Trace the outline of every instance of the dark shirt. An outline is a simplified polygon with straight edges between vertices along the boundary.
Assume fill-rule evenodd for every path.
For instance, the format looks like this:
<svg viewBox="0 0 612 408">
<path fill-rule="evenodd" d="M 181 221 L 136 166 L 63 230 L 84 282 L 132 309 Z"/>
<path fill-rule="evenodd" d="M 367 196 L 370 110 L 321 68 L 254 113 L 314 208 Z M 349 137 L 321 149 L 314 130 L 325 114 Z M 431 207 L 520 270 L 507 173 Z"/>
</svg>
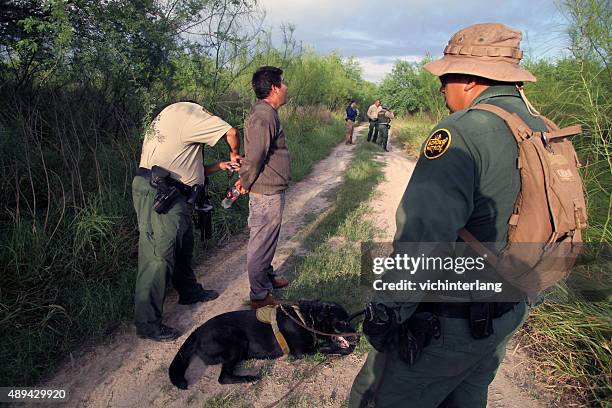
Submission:
<svg viewBox="0 0 612 408">
<path fill-rule="evenodd" d="M 520 188 L 520 176 L 516 165 L 518 154 L 516 142 L 509 128 L 501 118 L 491 112 L 468 109 L 451 114 L 435 127 L 432 133 L 440 129 L 446 129 L 452 136 L 450 146 L 444 154 L 432 160 L 421 154 L 397 212 L 397 241 L 414 242 L 452 242 L 456 240 L 458 230 L 465 226 L 482 242 L 493 242 L 506 243 L 507 224 Z M 506 85 L 497 85 L 484 90 L 471 104 L 486 103 L 496 105 L 512 113 L 517 113 L 533 130 L 547 130 L 541 119 L 531 116 L 515 87 Z"/>
<path fill-rule="evenodd" d="M 394 242 L 454 242 L 458 240 L 458 231 L 465 226 L 480 242 L 494 243 L 497 250 L 501 249 L 507 241 L 508 225 L 521 184 L 520 174 L 517 165 L 518 150 L 514 136 L 504 120 L 492 113 L 468 108 L 454 113 L 444 119 L 433 129 L 432 133 L 443 130 L 451 134 L 451 142 L 444 154 L 429 160 L 423 152 L 428 143 L 426 141 L 421 149 L 421 154 L 396 213 L 397 231 Z M 518 115 L 535 131 L 547 130 L 542 120 L 531 115 L 515 87 L 510 85 L 496 85 L 487 89 L 474 99 L 471 106 L 481 103 L 493 104 Z M 417 303 L 407 303 L 402 306 L 402 319 L 408 318 L 414 311 Z"/>
<path fill-rule="evenodd" d="M 353 121 L 355 121 L 357 114 L 357 110 L 355 109 L 350 105 L 348 105 L 346 109 L 346 119 Z"/>
<path fill-rule="evenodd" d="M 290 178 L 290 159 L 284 132 L 277 111 L 265 101 L 259 100 L 253 106 L 245 122 L 244 133 L 245 159 L 243 164 L 239 171 L 242 186 L 254 193 L 265 194 L 272 194 L 279 193 L 287 188 Z"/>
</svg>

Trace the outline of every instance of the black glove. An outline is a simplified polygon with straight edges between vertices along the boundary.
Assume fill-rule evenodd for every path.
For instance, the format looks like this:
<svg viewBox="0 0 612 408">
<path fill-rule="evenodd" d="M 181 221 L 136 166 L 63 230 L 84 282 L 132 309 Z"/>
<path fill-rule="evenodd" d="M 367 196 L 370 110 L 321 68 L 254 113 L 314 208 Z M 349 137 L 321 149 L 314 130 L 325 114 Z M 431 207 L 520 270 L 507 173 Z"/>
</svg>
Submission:
<svg viewBox="0 0 612 408">
<path fill-rule="evenodd" d="M 363 325 L 363 332 L 370 343 L 378 352 L 387 352 L 395 348 L 397 341 L 397 330 L 398 326 L 395 313 L 392 309 L 382 304 L 369 303 L 366 307 L 365 312 L 365 319 Z"/>
</svg>

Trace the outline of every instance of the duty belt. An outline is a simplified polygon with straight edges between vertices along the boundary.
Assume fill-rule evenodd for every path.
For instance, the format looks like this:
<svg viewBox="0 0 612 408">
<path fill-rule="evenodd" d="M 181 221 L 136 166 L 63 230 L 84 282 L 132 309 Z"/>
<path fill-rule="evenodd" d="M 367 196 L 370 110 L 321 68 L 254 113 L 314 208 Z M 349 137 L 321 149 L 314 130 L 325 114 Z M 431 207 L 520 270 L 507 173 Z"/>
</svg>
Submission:
<svg viewBox="0 0 612 408">
<path fill-rule="evenodd" d="M 460 303 L 420 303 L 417 309 L 417 312 L 424 311 L 430 312 L 440 317 L 457 318 L 461 318 L 470 319 L 470 307 L 474 303 L 466 303 L 462 302 Z M 497 318 L 512 310 L 517 303 L 515 302 L 492 302 L 490 303 L 484 303 L 484 305 L 489 305 L 492 318 Z"/>
<path fill-rule="evenodd" d="M 193 189 L 191 186 L 185 184 L 171 178 L 168 178 L 169 184 L 170 184 L 178 189 L 180 193 L 188 197 L 189 197 Z M 146 168 L 139 167 L 136 172 L 136 175 L 145 178 L 149 180 L 151 176 L 151 170 Z"/>
</svg>

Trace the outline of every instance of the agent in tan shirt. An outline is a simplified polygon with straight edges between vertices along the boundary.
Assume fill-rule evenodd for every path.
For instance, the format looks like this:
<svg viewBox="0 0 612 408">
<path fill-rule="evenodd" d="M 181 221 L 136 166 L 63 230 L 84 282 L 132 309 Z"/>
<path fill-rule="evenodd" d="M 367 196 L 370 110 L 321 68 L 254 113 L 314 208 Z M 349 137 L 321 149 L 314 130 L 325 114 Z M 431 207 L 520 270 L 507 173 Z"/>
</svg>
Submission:
<svg viewBox="0 0 612 408">
<path fill-rule="evenodd" d="M 377 142 L 378 131 L 377 122 L 378 117 L 378 113 L 381 109 L 381 104 L 380 99 L 376 99 L 374 103 L 369 107 L 367 111 L 367 115 L 369 122 L 369 128 L 367 137 L 367 141 L 372 141 L 373 143 Z"/>
<path fill-rule="evenodd" d="M 168 106 L 155 117 L 145 134 L 139 169 L 132 183 L 133 202 L 137 214 L 139 230 L 139 256 L 135 295 L 135 326 L 139 337 L 160 341 L 170 341 L 180 336 L 179 331 L 162 323 L 162 313 L 168 280 L 172 280 L 173 287 L 179 292 L 179 304 L 191 304 L 215 299 L 218 295 L 215 290 L 204 290 L 196 279 L 191 263 L 194 242 L 193 237 L 192 205 L 188 204 L 185 195 L 179 194 L 168 211 L 162 215 L 152 210 L 157 190 L 150 185 L 148 174 L 153 166 L 157 165 L 169 171 L 172 178 L 186 186 L 185 191 L 197 184 L 204 184 L 206 175 L 220 170 L 232 170 L 239 165 L 240 157 L 239 153 L 240 143 L 237 130 L 196 103 L 180 102 Z M 205 167 L 203 161 L 203 145 L 213 146 L 224 136 L 230 148 L 230 161 L 217 163 Z"/>
</svg>

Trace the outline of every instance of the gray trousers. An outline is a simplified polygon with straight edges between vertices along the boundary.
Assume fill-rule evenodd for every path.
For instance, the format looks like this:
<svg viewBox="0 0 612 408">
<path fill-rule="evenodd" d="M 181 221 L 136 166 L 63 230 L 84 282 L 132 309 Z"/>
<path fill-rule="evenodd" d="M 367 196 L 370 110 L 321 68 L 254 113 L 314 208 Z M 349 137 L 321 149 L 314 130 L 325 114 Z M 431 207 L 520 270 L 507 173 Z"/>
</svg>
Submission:
<svg viewBox="0 0 612 408">
<path fill-rule="evenodd" d="M 250 193 L 248 225 L 250 229 L 250 233 L 247 251 L 247 268 L 250 285 L 250 300 L 262 300 L 273 290 L 271 278 L 275 275 L 271 263 L 274 257 L 279 237 L 285 200 L 285 191 L 277 194 L 267 195 Z"/>
</svg>

